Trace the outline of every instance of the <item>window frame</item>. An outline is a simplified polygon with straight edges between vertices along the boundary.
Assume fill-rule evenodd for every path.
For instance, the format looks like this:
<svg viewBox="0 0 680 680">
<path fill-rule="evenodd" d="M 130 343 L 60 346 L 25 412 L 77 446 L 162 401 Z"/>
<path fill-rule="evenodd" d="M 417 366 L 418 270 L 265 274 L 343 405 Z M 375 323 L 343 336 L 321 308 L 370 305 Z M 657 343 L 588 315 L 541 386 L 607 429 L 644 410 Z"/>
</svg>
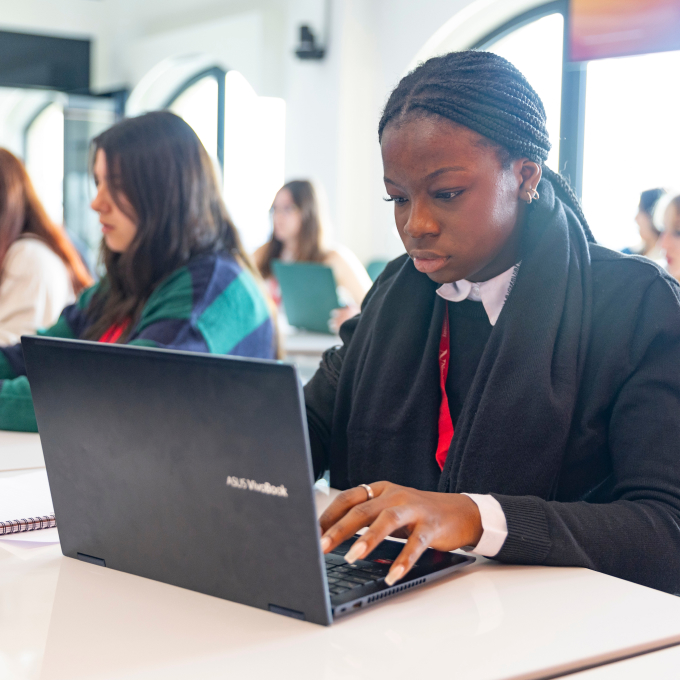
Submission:
<svg viewBox="0 0 680 680">
<path fill-rule="evenodd" d="M 472 49 L 485 50 L 498 40 L 523 27 L 543 17 L 558 13 L 562 14 L 564 21 L 563 40 L 560 133 L 560 146 L 558 170 L 569 182 L 575 192 L 580 198 L 582 193 L 584 157 L 586 91 L 586 74 L 587 62 L 571 62 L 568 55 L 569 39 L 569 23 L 568 0 L 553 0 L 519 14 L 488 33 L 470 47 Z"/>
<path fill-rule="evenodd" d="M 226 70 L 217 66 L 202 70 L 183 82 L 180 86 L 178 86 L 166 100 L 161 109 L 169 109 L 172 104 L 187 90 L 198 82 L 206 78 L 211 77 L 216 80 L 218 87 L 217 122 L 217 160 L 221 171 L 224 172 L 224 144 L 225 140 L 224 135 L 225 113 L 225 79 L 227 72 Z"/>
</svg>

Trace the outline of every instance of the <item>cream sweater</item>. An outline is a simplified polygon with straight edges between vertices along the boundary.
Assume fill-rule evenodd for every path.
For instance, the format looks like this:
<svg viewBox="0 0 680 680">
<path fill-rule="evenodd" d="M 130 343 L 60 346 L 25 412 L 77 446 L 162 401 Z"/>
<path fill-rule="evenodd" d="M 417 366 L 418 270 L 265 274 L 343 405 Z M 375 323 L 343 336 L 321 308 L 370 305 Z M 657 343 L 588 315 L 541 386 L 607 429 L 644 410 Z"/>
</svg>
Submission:
<svg viewBox="0 0 680 680">
<path fill-rule="evenodd" d="M 23 334 L 34 334 L 38 328 L 47 327 L 55 323 L 64 307 L 76 300 L 68 270 L 62 260 L 40 239 L 28 235 L 20 238 L 9 248 L 0 275 L 0 346 L 16 344 Z"/>
</svg>

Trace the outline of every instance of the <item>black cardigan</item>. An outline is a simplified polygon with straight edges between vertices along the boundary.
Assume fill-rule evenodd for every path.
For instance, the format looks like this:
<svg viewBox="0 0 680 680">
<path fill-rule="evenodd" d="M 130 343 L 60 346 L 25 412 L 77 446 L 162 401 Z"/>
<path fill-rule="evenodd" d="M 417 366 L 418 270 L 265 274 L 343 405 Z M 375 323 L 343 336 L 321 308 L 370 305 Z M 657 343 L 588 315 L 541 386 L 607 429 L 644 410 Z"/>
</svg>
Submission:
<svg viewBox="0 0 680 680">
<path fill-rule="evenodd" d="M 436 352 L 444 302 L 435 295 L 436 285 L 417 272 L 406 255 L 391 263 L 370 291 L 359 315 L 341 326 L 342 347 L 326 352 L 320 370 L 304 389 L 315 472 L 331 471 L 331 485 L 340 489 L 384 479 L 424 490 L 492 493 L 504 509 L 509 535 L 496 559 L 502 562 L 586 567 L 680 595 L 680 306 L 678 285 L 656 265 L 642 258 L 622 255 L 584 241 L 574 269 L 586 283 L 577 287 L 587 304 L 556 300 L 552 291 L 536 319 L 531 316 L 531 273 L 521 287 L 522 270 L 538 269 L 547 278 L 556 264 L 525 257 L 515 286 L 492 333 L 465 406 L 442 474 L 434 463 L 438 400 Z M 552 331 L 551 309 L 562 304 L 575 310 L 571 315 L 560 312 Z M 418 358 L 413 360 L 416 344 L 406 345 L 397 328 L 421 342 Z M 504 347 L 514 332 L 528 347 Z M 543 349 L 547 350 L 548 377 L 540 371 Z M 572 401 L 563 386 L 574 383 Z M 573 234 L 568 246 L 574 258 Z M 551 437 L 563 427 L 563 438 Z M 409 324 L 421 325 L 421 331 L 411 330 Z M 536 213 L 543 222 L 551 215 Z M 541 200 L 551 192 L 543 187 Z"/>
</svg>

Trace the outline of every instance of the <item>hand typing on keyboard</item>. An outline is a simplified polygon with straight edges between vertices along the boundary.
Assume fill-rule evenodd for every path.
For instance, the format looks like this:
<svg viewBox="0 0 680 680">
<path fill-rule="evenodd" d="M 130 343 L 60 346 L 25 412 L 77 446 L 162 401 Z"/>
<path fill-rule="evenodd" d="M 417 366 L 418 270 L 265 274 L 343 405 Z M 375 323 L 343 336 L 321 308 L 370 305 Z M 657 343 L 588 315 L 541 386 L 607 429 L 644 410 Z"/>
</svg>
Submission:
<svg viewBox="0 0 680 680">
<path fill-rule="evenodd" d="M 327 580 L 331 594 L 340 594 L 350 589 L 358 587 L 385 577 L 389 570 L 389 566 L 367 561 L 359 560 L 351 565 L 347 563 L 344 557 L 336 555 L 326 555 L 326 562 Z"/>
<path fill-rule="evenodd" d="M 481 518 L 476 504 L 469 497 L 459 494 L 426 492 L 385 482 L 379 482 L 369 485 L 374 497 L 369 499 L 366 487 L 357 487 L 341 492 L 321 516 L 320 523 L 323 534 L 320 545 L 327 554 L 362 528 L 369 527 L 344 557 L 345 565 L 362 565 L 365 557 L 388 536 L 407 538 L 407 542 L 385 577 L 385 582 L 390 586 L 407 574 L 427 547 L 448 551 L 478 543 L 482 534 Z M 329 570 L 329 585 L 348 589 L 347 583 L 359 583 L 356 579 L 345 578 L 361 572 L 361 568 L 357 571 L 340 571 L 336 577 L 335 569 Z M 338 578 L 337 582 L 331 583 L 330 578 Z"/>
</svg>

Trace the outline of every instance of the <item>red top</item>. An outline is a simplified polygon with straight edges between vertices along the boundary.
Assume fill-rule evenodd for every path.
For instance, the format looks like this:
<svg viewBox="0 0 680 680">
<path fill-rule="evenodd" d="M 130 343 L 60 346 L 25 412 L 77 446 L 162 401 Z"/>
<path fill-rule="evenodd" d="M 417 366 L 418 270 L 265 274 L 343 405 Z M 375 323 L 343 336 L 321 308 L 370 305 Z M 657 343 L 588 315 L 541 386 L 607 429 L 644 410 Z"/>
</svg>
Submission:
<svg viewBox="0 0 680 680">
<path fill-rule="evenodd" d="M 126 329 L 129 323 L 129 320 L 125 320 L 118 324 L 114 324 L 107 329 L 98 341 L 104 343 L 116 343 L 120 338 Z"/>
<path fill-rule="evenodd" d="M 454 429 L 450 412 L 446 390 L 446 383 L 449 366 L 450 353 L 449 320 L 448 304 L 446 304 L 446 308 L 440 340 L 439 357 L 441 399 L 438 423 L 438 445 L 436 453 L 436 459 L 440 469 L 443 469 L 454 433 Z"/>
</svg>

